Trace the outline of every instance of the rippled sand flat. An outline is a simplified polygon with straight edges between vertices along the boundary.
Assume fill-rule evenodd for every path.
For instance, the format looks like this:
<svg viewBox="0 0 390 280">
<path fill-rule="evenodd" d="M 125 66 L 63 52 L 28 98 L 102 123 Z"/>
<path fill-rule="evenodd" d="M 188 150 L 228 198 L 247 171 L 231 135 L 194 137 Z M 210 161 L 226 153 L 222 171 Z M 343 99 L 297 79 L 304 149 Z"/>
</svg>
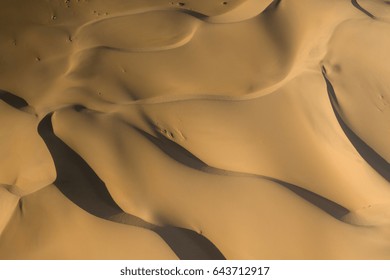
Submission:
<svg viewBox="0 0 390 280">
<path fill-rule="evenodd" d="M 0 2 L 0 259 L 390 259 L 390 4 L 383 0 L 190 0 L 176 1 L 154 0 L 35 0 L 13 0 Z"/>
</svg>

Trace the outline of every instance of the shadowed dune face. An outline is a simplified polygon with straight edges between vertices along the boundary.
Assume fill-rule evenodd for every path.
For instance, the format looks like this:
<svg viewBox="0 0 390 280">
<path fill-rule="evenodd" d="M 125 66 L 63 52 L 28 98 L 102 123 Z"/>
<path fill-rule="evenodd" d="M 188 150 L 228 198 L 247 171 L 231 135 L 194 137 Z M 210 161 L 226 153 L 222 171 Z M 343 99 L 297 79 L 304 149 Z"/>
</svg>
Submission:
<svg viewBox="0 0 390 280">
<path fill-rule="evenodd" d="M 95 216 L 105 219 L 125 224 L 137 226 L 152 230 L 158 234 L 169 245 L 179 258 L 184 259 L 224 259 L 223 255 L 219 252 L 217 248 L 204 237 L 192 231 L 175 227 L 161 227 L 148 223 L 137 217 L 123 212 L 117 205 L 108 192 L 105 185 L 84 160 L 73 151 L 53 133 L 51 121 L 51 115 L 47 115 L 40 123 L 38 127 L 38 132 L 45 142 L 53 158 L 57 172 L 57 177 L 54 183 L 59 190 L 70 200 L 87 212 Z M 76 107 L 76 111 L 81 109 Z"/>
<path fill-rule="evenodd" d="M 390 9 L 387 1 L 311 0 L 148 1 L 134 0 L 27 1 L 18 0 L 5 2 L 0 13 L 0 226 L 0 259 L 386 259 L 390 258 L 390 166 L 389 53 Z"/>
<path fill-rule="evenodd" d="M 5 91 L 0 90 L 0 98 L 1 100 L 17 109 L 20 109 L 25 107 L 29 105 L 28 104 L 24 99 Z"/>
<path fill-rule="evenodd" d="M 390 182 L 390 163 L 383 158 L 374 150 L 368 145 L 351 130 L 342 118 L 339 112 L 341 109 L 337 100 L 337 97 L 333 87 L 326 76 L 326 71 L 324 67 L 323 70 L 324 78 L 327 84 L 327 89 L 332 106 L 336 117 L 341 127 L 348 138 L 354 146 L 359 153 L 365 160 L 373 168 L 385 179 Z"/>
</svg>

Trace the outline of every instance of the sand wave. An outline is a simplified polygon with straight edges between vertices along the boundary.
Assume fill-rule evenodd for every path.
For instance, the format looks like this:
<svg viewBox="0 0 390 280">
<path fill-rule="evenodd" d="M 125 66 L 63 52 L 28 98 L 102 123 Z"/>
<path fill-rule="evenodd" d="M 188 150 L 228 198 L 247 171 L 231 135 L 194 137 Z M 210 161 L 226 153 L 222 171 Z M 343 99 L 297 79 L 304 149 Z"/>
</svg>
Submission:
<svg viewBox="0 0 390 280">
<path fill-rule="evenodd" d="M 0 124 L 0 259 L 389 259 L 390 151 L 389 152 L 390 126 L 388 67 L 389 27 L 386 1 L 293 0 L 167 1 L 67 1 L 56 4 L 47 1 L 5 3 L 0 13 L 2 28 L 0 35 Z"/>
</svg>

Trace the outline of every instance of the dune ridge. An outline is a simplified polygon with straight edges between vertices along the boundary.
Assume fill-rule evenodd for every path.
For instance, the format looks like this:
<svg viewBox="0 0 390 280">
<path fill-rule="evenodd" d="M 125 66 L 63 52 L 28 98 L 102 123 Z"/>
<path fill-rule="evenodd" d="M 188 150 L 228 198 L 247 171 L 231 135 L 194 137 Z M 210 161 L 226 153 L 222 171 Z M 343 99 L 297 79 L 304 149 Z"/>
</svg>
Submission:
<svg viewBox="0 0 390 280">
<path fill-rule="evenodd" d="M 0 16 L 0 103 L 0 259 L 388 259 L 390 255 L 390 99 L 388 38 L 390 7 L 386 1 L 324 0 L 236 0 L 224 1 L 190 0 L 180 1 L 103 0 L 36 1 L 18 0 L 4 4 Z"/>
</svg>

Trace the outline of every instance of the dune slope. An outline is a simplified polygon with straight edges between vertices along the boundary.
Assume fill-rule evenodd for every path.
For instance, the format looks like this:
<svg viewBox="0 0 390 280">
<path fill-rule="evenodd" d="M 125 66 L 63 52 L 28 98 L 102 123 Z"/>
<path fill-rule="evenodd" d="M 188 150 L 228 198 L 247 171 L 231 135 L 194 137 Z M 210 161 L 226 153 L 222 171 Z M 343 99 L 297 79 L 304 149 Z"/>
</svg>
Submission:
<svg viewBox="0 0 390 280">
<path fill-rule="evenodd" d="M 230 0 L 226 1 L 190 0 L 177 1 L 103 0 L 32 1 L 17 0 L 1 3 L 0 15 L 0 259 L 390 259 L 390 76 L 389 62 L 390 4 L 381 0 Z"/>
</svg>

